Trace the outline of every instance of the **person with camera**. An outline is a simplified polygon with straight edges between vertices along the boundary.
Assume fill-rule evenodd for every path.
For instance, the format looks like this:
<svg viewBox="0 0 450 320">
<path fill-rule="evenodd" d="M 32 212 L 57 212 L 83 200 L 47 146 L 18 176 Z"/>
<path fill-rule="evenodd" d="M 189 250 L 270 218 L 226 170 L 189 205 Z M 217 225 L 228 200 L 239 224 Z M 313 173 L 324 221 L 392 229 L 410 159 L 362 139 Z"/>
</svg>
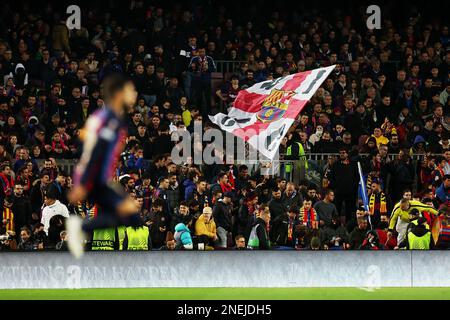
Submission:
<svg viewBox="0 0 450 320">
<path fill-rule="evenodd" d="M 13 232 L 6 232 L 6 234 L 0 234 L 0 251 L 12 251 L 17 250 L 17 243 L 15 239 L 15 233 Z"/>
</svg>

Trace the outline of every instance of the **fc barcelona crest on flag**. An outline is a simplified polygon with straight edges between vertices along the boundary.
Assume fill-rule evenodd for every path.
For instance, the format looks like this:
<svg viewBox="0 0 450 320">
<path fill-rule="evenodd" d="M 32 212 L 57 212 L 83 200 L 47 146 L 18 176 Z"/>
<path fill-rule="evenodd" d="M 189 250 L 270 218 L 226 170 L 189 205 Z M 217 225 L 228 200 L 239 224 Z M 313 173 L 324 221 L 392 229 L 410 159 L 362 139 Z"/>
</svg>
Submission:
<svg viewBox="0 0 450 320">
<path fill-rule="evenodd" d="M 271 92 L 264 101 L 262 105 L 261 111 L 257 113 L 257 117 L 260 121 L 265 122 L 272 122 L 282 118 L 288 108 L 289 103 L 290 99 L 296 92 L 289 90 L 289 91 L 274 89 Z"/>
</svg>

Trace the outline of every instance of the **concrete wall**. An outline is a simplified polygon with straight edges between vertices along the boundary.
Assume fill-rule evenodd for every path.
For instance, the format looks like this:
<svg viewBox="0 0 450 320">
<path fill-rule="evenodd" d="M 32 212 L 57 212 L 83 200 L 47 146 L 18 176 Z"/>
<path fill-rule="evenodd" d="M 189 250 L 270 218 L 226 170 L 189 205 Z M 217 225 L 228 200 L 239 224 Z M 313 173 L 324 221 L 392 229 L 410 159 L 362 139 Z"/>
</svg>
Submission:
<svg viewBox="0 0 450 320">
<path fill-rule="evenodd" d="M 27 253 L 0 253 L 0 288 L 77 288 L 116 287 L 368 287 L 450 286 L 450 252 L 443 251 L 425 252 L 398 251 L 372 252 L 367 251 L 341 252 L 292 252 L 287 251 L 253 252 L 227 252 L 123 252 L 119 253 L 101 252 L 89 252 L 80 260 L 74 260 L 69 254 L 57 252 Z"/>
</svg>

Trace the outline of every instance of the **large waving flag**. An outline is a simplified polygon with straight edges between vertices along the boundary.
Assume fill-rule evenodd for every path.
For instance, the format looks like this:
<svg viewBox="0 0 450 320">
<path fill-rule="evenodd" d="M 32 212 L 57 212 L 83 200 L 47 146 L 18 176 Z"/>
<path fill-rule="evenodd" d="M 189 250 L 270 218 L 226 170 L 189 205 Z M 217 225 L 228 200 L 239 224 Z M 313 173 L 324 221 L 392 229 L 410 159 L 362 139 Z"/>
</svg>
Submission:
<svg viewBox="0 0 450 320">
<path fill-rule="evenodd" d="M 222 129 L 241 138 L 269 159 L 273 159 L 277 153 L 280 143 L 293 123 L 298 114 L 335 67 L 331 66 L 312 70 L 258 83 L 249 88 L 240 91 L 228 115 L 221 113 L 210 117 L 211 121 L 216 124 Z"/>
</svg>

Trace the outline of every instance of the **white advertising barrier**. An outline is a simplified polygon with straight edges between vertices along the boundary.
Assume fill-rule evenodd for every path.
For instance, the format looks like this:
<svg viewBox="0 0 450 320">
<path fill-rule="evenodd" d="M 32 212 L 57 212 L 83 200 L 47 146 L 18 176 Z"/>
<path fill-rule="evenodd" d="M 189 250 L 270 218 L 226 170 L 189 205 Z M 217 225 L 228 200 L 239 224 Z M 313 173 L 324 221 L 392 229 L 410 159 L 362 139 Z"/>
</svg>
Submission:
<svg viewBox="0 0 450 320">
<path fill-rule="evenodd" d="M 382 252 L 360 251 L 332 252 L 293 251 L 197 252 L 89 252 L 80 260 L 73 259 L 68 253 L 54 252 L 28 253 L 0 253 L 0 289 L 25 288 L 108 288 L 133 287 L 356 287 L 367 288 L 392 287 L 431 286 L 450 286 L 450 252 L 443 251 L 437 252 L 386 251 Z"/>
<path fill-rule="evenodd" d="M 415 251 L 412 256 L 412 285 L 419 287 L 450 287 L 450 251 L 430 251 L 426 253 Z"/>
</svg>

